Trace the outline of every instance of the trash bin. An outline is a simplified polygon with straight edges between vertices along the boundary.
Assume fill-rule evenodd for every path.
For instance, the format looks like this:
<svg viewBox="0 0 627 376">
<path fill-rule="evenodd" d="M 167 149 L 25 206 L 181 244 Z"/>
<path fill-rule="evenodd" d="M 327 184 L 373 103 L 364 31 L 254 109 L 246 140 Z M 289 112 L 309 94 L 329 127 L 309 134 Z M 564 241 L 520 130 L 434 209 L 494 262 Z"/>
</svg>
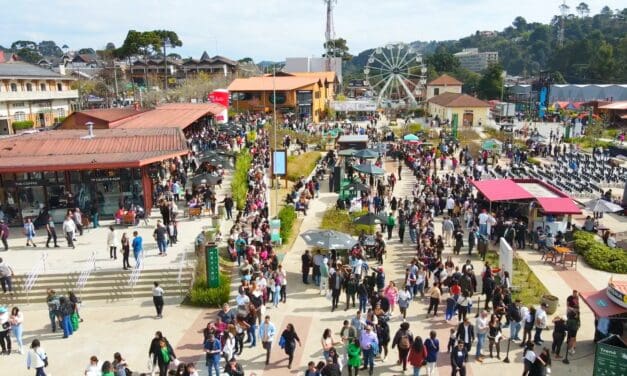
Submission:
<svg viewBox="0 0 627 376">
<path fill-rule="evenodd" d="M 547 307 L 546 311 L 547 315 L 553 315 L 557 310 L 559 299 L 558 297 L 549 294 L 545 294 L 547 295 L 542 296 L 541 303 L 546 303 Z"/>
</svg>

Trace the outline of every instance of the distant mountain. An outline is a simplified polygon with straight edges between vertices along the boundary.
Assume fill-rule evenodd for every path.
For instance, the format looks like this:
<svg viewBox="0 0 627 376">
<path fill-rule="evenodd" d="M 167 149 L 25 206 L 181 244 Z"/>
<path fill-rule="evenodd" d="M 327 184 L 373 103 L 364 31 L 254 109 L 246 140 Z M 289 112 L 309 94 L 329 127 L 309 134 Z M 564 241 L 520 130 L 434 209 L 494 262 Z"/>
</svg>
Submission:
<svg viewBox="0 0 627 376">
<path fill-rule="evenodd" d="M 257 64 L 260 68 L 264 69 L 268 67 L 271 67 L 279 65 L 280 66 L 285 65 L 285 61 L 277 62 L 271 61 L 267 61 L 265 60 L 258 63 Z"/>
</svg>

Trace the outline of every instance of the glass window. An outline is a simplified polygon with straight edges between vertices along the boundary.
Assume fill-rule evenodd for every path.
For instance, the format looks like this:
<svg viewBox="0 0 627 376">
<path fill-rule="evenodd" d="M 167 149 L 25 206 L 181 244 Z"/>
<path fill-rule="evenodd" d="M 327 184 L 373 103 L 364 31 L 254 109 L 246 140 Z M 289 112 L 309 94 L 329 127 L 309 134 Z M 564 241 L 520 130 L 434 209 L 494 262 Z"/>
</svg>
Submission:
<svg viewBox="0 0 627 376">
<path fill-rule="evenodd" d="M 284 104 L 286 101 L 286 94 L 283 92 L 277 92 L 276 95 L 276 104 Z M 275 103 L 274 100 L 274 93 L 270 93 L 269 96 L 269 102 L 271 103 Z"/>
<path fill-rule="evenodd" d="M 26 86 L 26 91 L 31 92 L 33 91 L 33 88 L 32 83 L 27 83 Z"/>
<path fill-rule="evenodd" d="M 46 91 L 47 89 L 47 87 L 45 83 L 41 83 L 40 86 L 40 91 Z"/>
<path fill-rule="evenodd" d="M 57 83 L 57 91 L 63 91 L 63 87 L 61 83 Z"/>
<path fill-rule="evenodd" d="M 66 195 L 65 185 L 47 185 L 48 201 L 48 209 L 60 209 L 67 208 L 68 206 L 67 193 Z"/>
<path fill-rule="evenodd" d="M 22 111 L 18 111 L 13 114 L 14 121 L 21 121 L 26 120 L 26 113 Z"/>
<path fill-rule="evenodd" d="M 18 91 L 17 88 L 17 84 L 15 83 L 11 83 L 10 85 L 10 89 L 12 92 L 16 92 Z"/>
<path fill-rule="evenodd" d="M 57 183 L 57 173 L 55 172 L 44 172 L 43 175 L 43 179 L 47 181 L 47 183 L 49 183 L 53 185 Z M 61 172 L 61 177 L 63 176 Z"/>
<path fill-rule="evenodd" d="M 57 108 L 56 111 L 57 116 L 60 117 L 65 117 L 65 113 L 66 113 L 64 108 Z"/>
</svg>

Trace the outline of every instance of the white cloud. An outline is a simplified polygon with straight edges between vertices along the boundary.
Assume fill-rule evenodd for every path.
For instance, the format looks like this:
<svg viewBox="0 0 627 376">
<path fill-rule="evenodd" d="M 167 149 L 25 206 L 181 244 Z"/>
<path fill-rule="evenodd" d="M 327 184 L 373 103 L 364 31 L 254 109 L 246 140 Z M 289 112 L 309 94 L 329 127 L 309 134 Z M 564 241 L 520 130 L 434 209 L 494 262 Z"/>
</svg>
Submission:
<svg viewBox="0 0 627 376">
<path fill-rule="evenodd" d="M 312 56 L 321 54 L 325 28 L 325 8 L 322 0 L 233 0 L 229 1 L 161 0 L 109 0 L 100 2 L 65 0 L 26 0 L 18 1 L 0 0 L 4 20 L 0 25 L 0 45 L 9 46 L 15 40 L 55 40 L 59 45 L 67 44 L 72 48 L 90 47 L 101 48 L 109 41 L 121 46 L 128 30 L 170 29 L 178 33 L 185 46 L 174 51 L 184 56 L 199 56 L 205 49 L 210 55 L 219 54 L 234 58 L 249 56 L 256 60 L 269 59 L 279 60 L 287 56 Z M 336 35 L 346 38 L 353 53 L 394 41 L 434 40 L 455 39 L 471 34 L 478 30 L 500 30 L 509 25 L 516 16 L 523 16 L 530 22 L 548 22 L 557 12 L 560 1 L 532 0 L 513 2 L 489 0 L 338 0 L 334 14 Z M 606 5 L 613 9 L 624 6 L 623 0 L 587 0 L 593 14 Z M 572 13 L 578 1 L 570 4 Z"/>
</svg>

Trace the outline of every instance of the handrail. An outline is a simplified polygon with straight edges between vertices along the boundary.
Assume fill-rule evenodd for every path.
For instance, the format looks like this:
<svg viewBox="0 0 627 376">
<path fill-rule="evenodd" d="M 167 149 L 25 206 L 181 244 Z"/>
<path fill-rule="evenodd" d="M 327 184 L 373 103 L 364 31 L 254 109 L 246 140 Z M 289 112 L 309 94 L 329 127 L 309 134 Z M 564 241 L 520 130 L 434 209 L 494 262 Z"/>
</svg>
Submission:
<svg viewBox="0 0 627 376">
<path fill-rule="evenodd" d="M 84 287 L 92 272 L 92 271 L 96 270 L 96 251 L 93 251 L 91 257 L 85 263 L 86 266 L 83 269 L 80 274 L 76 284 L 76 290 L 81 291 Z"/>
<path fill-rule="evenodd" d="M 186 255 L 187 251 L 188 250 L 184 249 L 181 255 L 181 259 L 180 257 L 178 268 L 177 282 L 180 286 L 182 279 L 182 275 L 183 271 L 186 261 Z"/>
<path fill-rule="evenodd" d="M 46 264 L 48 256 L 48 252 L 43 252 L 40 259 L 33 267 L 29 273 L 28 272 L 27 278 L 24 284 L 24 290 L 26 294 L 28 304 L 29 300 L 29 294 L 38 279 L 40 274 L 46 271 Z"/>
<path fill-rule="evenodd" d="M 134 300 L 134 290 L 144 268 L 144 254 L 145 253 L 141 252 L 139 262 L 139 266 L 133 269 L 128 281 L 128 286 L 131 287 L 132 293 L 132 297 Z"/>
</svg>

